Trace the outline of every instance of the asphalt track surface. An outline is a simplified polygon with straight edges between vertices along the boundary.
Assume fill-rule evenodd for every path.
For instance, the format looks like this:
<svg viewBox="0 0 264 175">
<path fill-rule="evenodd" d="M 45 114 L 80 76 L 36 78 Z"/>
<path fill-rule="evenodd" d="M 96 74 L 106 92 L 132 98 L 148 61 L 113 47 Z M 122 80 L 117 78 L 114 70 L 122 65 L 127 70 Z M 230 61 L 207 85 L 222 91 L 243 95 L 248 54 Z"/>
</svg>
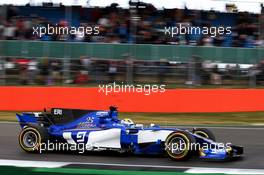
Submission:
<svg viewBox="0 0 264 175">
<path fill-rule="evenodd" d="M 115 153 L 116 154 L 94 153 L 78 154 L 56 153 L 34 154 L 30 154 L 23 151 L 20 147 L 18 143 L 18 135 L 20 128 L 18 124 L 14 123 L 0 123 L 0 159 L 21 160 L 51 161 L 60 162 L 65 162 L 70 161 L 70 162 L 93 163 L 98 163 L 98 165 L 109 164 L 141 165 L 160 166 L 173 166 L 196 167 L 222 168 L 255 169 L 264 169 L 264 128 L 259 127 L 229 128 L 214 127 L 210 129 L 214 132 L 218 142 L 232 142 L 232 144 L 244 146 L 244 156 L 242 159 L 233 161 L 225 162 L 213 162 L 203 161 L 197 158 L 193 158 L 189 161 L 179 162 L 173 161 L 167 157 L 153 156 L 126 156 Z"/>
</svg>

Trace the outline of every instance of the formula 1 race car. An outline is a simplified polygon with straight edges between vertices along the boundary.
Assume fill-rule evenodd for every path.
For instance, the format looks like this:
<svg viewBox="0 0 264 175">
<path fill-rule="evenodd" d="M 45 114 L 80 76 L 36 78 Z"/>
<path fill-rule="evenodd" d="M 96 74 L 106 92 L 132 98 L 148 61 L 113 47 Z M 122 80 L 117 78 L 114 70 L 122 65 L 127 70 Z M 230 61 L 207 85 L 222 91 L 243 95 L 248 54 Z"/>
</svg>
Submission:
<svg viewBox="0 0 264 175">
<path fill-rule="evenodd" d="M 203 128 L 194 128 L 190 130 L 175 128 L 165 128 L 152 124 L 146 128 L 141 124 L 134 124 L 132 120 L 128 119 L 122 120 L 118 119 L 118 113 L 116 107 L 111 106 L 109 111 L 84 110 L 52 108 L 50 113 L 47 112 L 29 113 L 16 114 L 22 129 L 19 135 L 19 143 L 22 149 L 28 152 L 40 152 L 48 148 L 45 144 L 56 143 L 60 143 L 59 147 L 52 148 L 60 148 L 64 144 L 74 146 L 82 144 L 86 151 L 96 151 L 109 150 L 137 154 L 165 154 L 175 160 L 186 160 L 194 155 L 198 156 L 203 159 L 210 160 L 225 160 L 236 157 L 240 157 L 243 153 L 243 147 L 230 144 L 223 144 L 217 143 L 214 135 L 210 130 Z"/>
</svg>

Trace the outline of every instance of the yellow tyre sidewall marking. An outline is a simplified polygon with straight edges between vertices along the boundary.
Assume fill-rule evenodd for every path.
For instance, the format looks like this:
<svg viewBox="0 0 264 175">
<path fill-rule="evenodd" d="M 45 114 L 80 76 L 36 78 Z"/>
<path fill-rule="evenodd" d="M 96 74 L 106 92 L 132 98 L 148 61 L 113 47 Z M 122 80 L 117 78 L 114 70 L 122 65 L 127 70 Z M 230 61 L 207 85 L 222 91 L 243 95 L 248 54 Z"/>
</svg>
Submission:
<svg viewBox="0 0 264 175">
<path fill-rule="evenodd" d="M 38 130 L 32 127 L 28 127 L 24 129 L 20 132 L 19 139 L 19 143 L 22 148 L 23 149 L 27 151 L 32 152 L 38 150 L 39 145 L 40 147 L 41 141 L 41 136 Z M 25 147 L 23 143 L 23 137 L 21 136 L 25 135 L 25 132 L 30 130 L 33 131 L 36 135 L 37 133 L 38 138 L 38 142 L 35 147 L 31 148 Z"/>
<path fill-rule="evenodd" d="M 205 138 L 209 139 L 209 135 L 203 131 L 194 131 L 194 134 L 196 134 L 200 136 Z M 202 135 L 200 135 L 200 134 L 201 134 Z"/>
<path fill-rule="evenodd" d="M 172 139 L 172 137 L 176 136 L 180 135 L 179 136 L 183 137 L 186 142 L 187 142 L 186 146 L 187 150 L 186 148 L 181 156 L 176 156 L 174 155 L 169 151 L 166 152 L 170 155 L 169 156 L 175 159 L 180 159 L 184 157 L 188 154 L 190 145 L 190 142 L 188 138 L 185 134 L 181 133 L 175 133 L 170 136 L 168 138 L 166 142 L 166 145 L 168 145 L 168 141 Z"/>
</svg>

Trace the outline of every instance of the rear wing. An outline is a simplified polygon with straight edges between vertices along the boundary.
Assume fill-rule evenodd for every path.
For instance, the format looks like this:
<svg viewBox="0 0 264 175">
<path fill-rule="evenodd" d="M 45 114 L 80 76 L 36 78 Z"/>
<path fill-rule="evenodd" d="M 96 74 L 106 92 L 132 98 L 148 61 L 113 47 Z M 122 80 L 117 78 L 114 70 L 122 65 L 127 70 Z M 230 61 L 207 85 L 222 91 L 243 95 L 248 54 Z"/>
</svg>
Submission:
<svg viewBox="0 0 264 175">
<path fill-rule="evenodd" d="M 57 124 L 63 124 L 71 122 L 78 119 L 86 114 L 94 112 L 96 112 L 96 110 L 90 110 L 74 109 L 56 108 L 52 108 L 51 110 L 51 114 L 50 114 L 54 123 Z"/>
<path fill-rule="evenodd" d="M 37 119 L 34 114 L 35 113 L 22 113 L 22 115 L 17 113 L 16 116 L 21 127 L 22 128 L 24 128 L 24 126 L 31 123 L 31 124 L 33 123 L 37 123 Z"/>
</svg>

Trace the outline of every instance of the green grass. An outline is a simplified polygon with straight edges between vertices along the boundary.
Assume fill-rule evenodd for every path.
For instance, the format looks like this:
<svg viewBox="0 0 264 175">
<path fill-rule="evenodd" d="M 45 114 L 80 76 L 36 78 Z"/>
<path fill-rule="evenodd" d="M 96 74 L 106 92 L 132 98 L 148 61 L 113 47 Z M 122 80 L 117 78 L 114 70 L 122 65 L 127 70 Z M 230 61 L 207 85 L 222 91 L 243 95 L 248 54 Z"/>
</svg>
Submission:
<svg viewBox="0 0 264 175">
<path fill-rule="evenodd" d="M 1 175 L 2 174 L 6 174 L 6 175 L 10 174 L 29 175 L 52 175 L 56 174 L 61 175 L 61 174 L 74 175 L 78 174 L 95 175 L 125 175 L 123 174 L 130 175 L 192 175 L 188 173 L 179 172 L 175 172 L 153 171 L 140 171 L 120 170 L 114 170 L 98 169 L 94 169 L 64 168 L 24 168 L 18 167 L 4 166 L 0 166 Z M 195 175 L 221 175 L 219 174 L 202 174 L 199 173 Z"/>
<path fill-rule="evenodd" d="M 124 118 L 130 118 L 138 123 L 138 122 L 143 123 L 155 123 L 167 125 L 172 124 L 184 125 L 199 124 L 204 124 L 225 125 L 238 125 L 259 124 L 264 124 L 264 112 L 243 112 L 239 113 L 168 113 L 170 114 L 164 113 L 124 113 L 120 115 Z"/>
<path fill-rule="evenodd" d="M 119 116 L 121 118 L 128 118 L 132 119 L 136 123 L 142 123 L 144 124 L 153 123 L 165 125 L 207 125 L 239 125 L 260 124 L 264 124 L 264 112 L 241 112 L 237 113 L 120 113 Z M 5 111 L 7 112 L 0 112 L 0 121 L 17 121 L 15 114 L 15 112 L 11 112 Z"/>
</svg>

